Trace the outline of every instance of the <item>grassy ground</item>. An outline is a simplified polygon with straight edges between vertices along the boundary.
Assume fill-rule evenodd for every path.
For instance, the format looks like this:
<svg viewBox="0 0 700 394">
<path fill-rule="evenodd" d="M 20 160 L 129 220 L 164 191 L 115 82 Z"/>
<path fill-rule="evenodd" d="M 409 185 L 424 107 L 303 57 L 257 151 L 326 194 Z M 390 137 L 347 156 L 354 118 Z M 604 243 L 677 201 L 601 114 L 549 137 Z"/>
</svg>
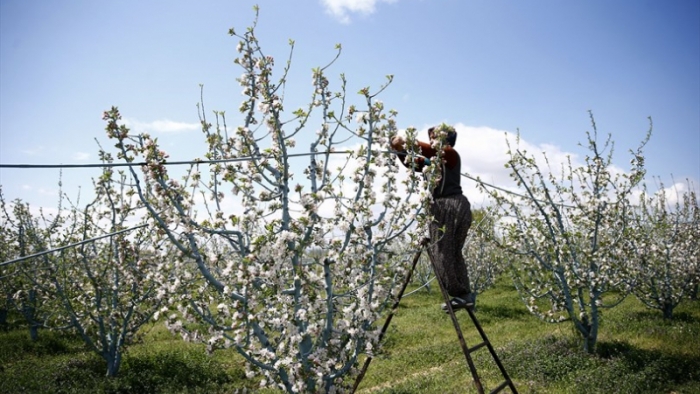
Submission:
<svg viewBox="0 0 700 394">
<path fill-rule="evenodd" d="M 700 393 L 700 303 L 688 301 L 676 308 L 676 319 L 671 322 L 664 321 L 659 312 L 649 310 L 633 297 L 629 297 L 618 307 L 604 312 L 596 355 L 589 356 L 581 351 L 581 344 L 569 323 L 555 324 L 544 323 L 529 314 L 512 287 L 503 282 L 478 297 L 476 316 L 520 393 Z M 431 294 L 420 293 L 404 300 L 392 324 L 384 354 L 374 359 L 360 389 L 361 393 L 453 393 L 476 392 L 464 357 L 450 319 L 438 307 L 442 297 L 435 291 Z M 473 353 L 486 392 L 504 381 L 486 349 Z M 482 342 L 467 314 L 461 311 L 458 315 L 468 346 Z"/>
<path fill-rule="evenodd" d="M 676 310 L 676 319 L 670 322 L 662 320 L 660 312 L 647 310 L 636 299 L 629 297 L 618 307 L 604 312 L 596 355 L 586 355 L 580 349 L 580 343 L 568 323 L 554 325 L 541 322 L 528 313 L 509 284 L 504 281 L 478 297 L 477 316 L 519 391 L 525 393 L 700 393 L 700 302 L 685 301 Z M 97 356 L 85 351 L 78 339 L 43 331 L 38 342 L 30 342 L 27 330 L 9 329 L 0 332 L 0 393 L 145 393 L 196 393 L 253 392 L 257 383 L 244 377 L 244 366 L 239 356 L 229 350 L 208 357 L 201 346 L 185 343 L 174 337 L 159 324 L 146 331 L 142 342 L 131 347 L 125 357 L 120 376 L 115 379 L 104 379 L 104 364 Z M 435 290 L 429 294 L 420 291 L 403 300 L 388 332 L 383 352 L 375 357 L 359 389 L 359 393 L 455 393 L 476 392 L 450 318 L 439 309 L 440 293 Z M 487 393 L 504 380 L 484 347 L 473 355 Z M 458 315 L 468 345 L 481 342 L 466 313 L 461 311 Z"/>
</svg>

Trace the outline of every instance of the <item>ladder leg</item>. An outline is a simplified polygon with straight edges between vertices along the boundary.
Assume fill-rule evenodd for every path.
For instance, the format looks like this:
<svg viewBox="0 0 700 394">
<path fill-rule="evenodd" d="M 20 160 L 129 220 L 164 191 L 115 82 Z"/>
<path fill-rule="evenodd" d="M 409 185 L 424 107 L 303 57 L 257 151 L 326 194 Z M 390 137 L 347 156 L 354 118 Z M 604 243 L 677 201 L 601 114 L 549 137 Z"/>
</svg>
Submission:
<svg viewBox="0 0 700 394">
<path fill-rule="evenodd" d="M 407 286 L 410 282 L 413 272 L 421 255 L 427 240 L 423 240 L 420 248 L 415 255 L 412 264 L 411 268 L 406 277 L 402 287 L 390 312 L 385 321 L 378 338 L 378 342 L 381 342 L 399 304 Z M 373 358 L 371 355 L 368 355 L 359 374 L 356 379 L 351 392 L 352 394 L 356 391 L 364 376 Z"/>
<path fill-rule="evenodd" d="M 474 383 L 479 394 L 483 394 L 484 390 L 474 363 L 470 355 L 470 352 L 465 340 L 459 323 L 455 315 L 455 312 L 452 308 L 449 295 L 439 279 L 437 281 L 444 299 L 446 303 L 447 309 L 458 336 L 462 350 L 464 354 L 471 374 L 473 378 Z M 434 272 L 438 272 L 432 259 L 430 255 L 430 259 Z"/>
<path fill-rule="evenodd" d="M 513 394 L 518 394 L 517 390 L 514 385 L 493 347 L 482 328 L 475 315 L 472 309 L 467 308 L 467 311 L 471 319 L 478 331 L 484 343 L 487 347 L 493 359 L 496 363 L 501 373 L 505 380 L 504 384 L 503 384 L 493 391 L 492 393 L 498 392 L 507 385 L 511 390 Z"/>
<path fill-rule="evenodd" d="M 456 331 L 471 374 L 476 388 L 479 394 L 483 394 L 484 390 L 477 372 L 476 367 L 470 354 L 485 345 L 496 363 L 505 381 L 490 393 L 493 394 L 500 392 L 504 387 L 509 387 L 513 394 L 518 394 L 517 390 L 502 364 L 471 308 L 466 308 L 469 315 L 474 325 L 477 329 L 483 341 L 471 349 L 467 346 L 459 323 L 452 308 L 449 295 L 438 278 L 437 281 L 446 304 L 448 312 Z M 428 240 L 426 239 L 421 243 L 421 247 L 414 257 L 411 268 L 406 277 L 402 287 L 390 312 L 386 319 L 379 336 L 379 341 L 382 340 L 404 293 L 406 288 L 410 282 L 411 278 L 424 247 Z M 373 357 L 369 354 L 353 386 L 351 393 L 355 393 L 364 376 Z M 428 255 L 435 272 L 435 266 L 432 256 Z"/>
<path fill-rule="evenodd" d="M 474 325 L 477 329 L 482 339 L 482 343 L 479 344 L 470 349 L 467 345 L 465 340 L 459 323 L 452 308 L 449 295 L 438 278 L 438 282 L 441 292 L 446 303 L 447 309 L 459 338 L 460 344 L 466 359 L 476 387 L 479 394 L 483 394 L 484 390 L 471 355 L 472 352 L 477 350 L 483 346 L 487 346 L 492 357 L 496 363 L 501 373 L 505 380 L 502 384 L 490 393 L 496 393 L 507 386 L 510 388 L 513 394 L 517 394 L 518 392 L 497 355 L 476 317 L 472 308 L 466 308 L 467 311 Z M 434 272 L 436 272 L 434 263 L 431 256 L 431 261 Z"/>
</svg>

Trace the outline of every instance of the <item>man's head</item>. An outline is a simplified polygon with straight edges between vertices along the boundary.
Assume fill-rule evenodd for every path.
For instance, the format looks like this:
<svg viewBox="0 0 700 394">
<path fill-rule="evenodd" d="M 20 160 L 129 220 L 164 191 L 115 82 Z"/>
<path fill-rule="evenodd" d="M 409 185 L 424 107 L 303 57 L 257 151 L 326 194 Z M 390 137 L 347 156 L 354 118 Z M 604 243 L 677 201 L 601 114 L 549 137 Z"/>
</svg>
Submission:
<svg viewBox="0 0 700 394">
<path fill-rule="evenodd" d="M 432 127 L 428 129 L 428 134 L 430 139 L 433 140 L 437 138 L 439 134 L 437 133 L 445 133 L 445 143 L 451 146 L 455 146 L 457 135 L 456 131 L 453 127 L 443 123 L 438 126 Z"/>
</svg>

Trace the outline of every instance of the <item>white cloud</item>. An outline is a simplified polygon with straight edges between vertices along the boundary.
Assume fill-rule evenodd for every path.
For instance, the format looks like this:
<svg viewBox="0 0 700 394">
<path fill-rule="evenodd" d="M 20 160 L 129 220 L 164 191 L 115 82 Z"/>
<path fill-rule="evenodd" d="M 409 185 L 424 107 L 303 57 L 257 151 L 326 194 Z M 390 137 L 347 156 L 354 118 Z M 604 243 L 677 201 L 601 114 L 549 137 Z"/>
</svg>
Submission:
<svg viewBox="0 0 700 394">
<path fill-rule="evenodd" d="M 124 118 L 124 124 L 134 132 L 139 133 L 143 132 L 152 133 L 177 133 L 197 130 L 201 127 L 200 123 L 192 123 L 178 122 L 166 119 L 149 122 L 142 122 L 135 119 L 128 119 Z"/>
<path fill-rule="evenodd" d="M 371 14 L 375 12 L 375 7 L 378 2 L 392 3 L 398 0 L 321 0 L 321 2 L 326 9 L 326 12 L 332 15 L 342 23 L 350 23 L 349 13 L 360 13 L 366 15 Z"/>
<path fill-rule="evenodd" d="M 559 179 L 563 168 L 568 168 L 569 158 L 574 168 L 584 165 L 580 161 L 577 154 L 565 151 L 557 146 L 549 144 L 534 144 L 527 141 L 521 136 L 519 142 L 514 132 L 485 127 L 470 126 L 457 122 L 454 126 L 458 134 L 455 149 L 460 153 L 461 161 L 461 171 L 474 178 L 478 177 L 486 184 L 511 191 L 518 194 L 523 194 L 522 189 L 518 188 L 510 176 L 511 170 L 504 165 L 509 161 L 508 149 L 508 141 L 512 150 L 518 149 L 525 154 L 535 158 L 542 171 L 547 172 L 551 171 Z M 477 181 L 470 178 L 462 178 L 461 184 L 463 192 L 476 207 L 489 204 L 491 200 L 478 189 Z M 418 131 L 418 140 L 427 141 L 427 127 Z M 613 167 L 614 171 L 623 171 Z"/>
<path fill-rule="evenodd" d="M 689 182 L 676 182 L 670 186 L 660 185 L 659 189 L 656 193 L 657 195 L 663 193 L 666 201 L 669 207 L 675 207 L 676 204 L 682 204 L 684 195 L 693 191 L 698 194 L 698 188 L 693 184 Z M 661 186 L 665 186 L 662 189 Z"/>
<path fill-rule="evenodd" d="M 89 153 L 81 152 L 77 152 L 73 154 L 73 159 L 77 161 L 87 161 L 90 157 L 91 156 Z"/>
<path fill-rule="evenodd" d="M 513 191 L 517 190 L 509 176 L 509 170 L 503 166 L 508 160 L 506 138 L 514 144 L 515 138 L 514 133 L 487 127 L 480 127 L 468 126 L 458 122 L 454 126 L 458 134 L 455 148 L 460 154 L 462 167 L 461 171 L 473 177 L 479 177 L 483 182 Z M 478 190 L 476 181 L 466 178 L 462 178 L 461 186 L 465 195 L 469 198 L 473 205 L 482 205 L 487 203 L 487 197 Z M 419 134 L 423 140 L 427 139 L 427 132 Z M 525 142 L 521 140 L 521 145 Z"/>
<path fill-rule="evenodd" d="M 52 196 L 57 196 L 59 195 L 59 191 L 57 189 L 40 187 L 40 188 L 37 189 L 37 193 L 42 195 L 49 196 L 54 197 Z"/>
<path fill-rule="evenodd" d="M 20 152 L 30 156 L 37 156 L 42 154 L 46 151 L 44 146 L 37 146 L 37 147 L 30 149 L 21 149 Z"/>
</svg>

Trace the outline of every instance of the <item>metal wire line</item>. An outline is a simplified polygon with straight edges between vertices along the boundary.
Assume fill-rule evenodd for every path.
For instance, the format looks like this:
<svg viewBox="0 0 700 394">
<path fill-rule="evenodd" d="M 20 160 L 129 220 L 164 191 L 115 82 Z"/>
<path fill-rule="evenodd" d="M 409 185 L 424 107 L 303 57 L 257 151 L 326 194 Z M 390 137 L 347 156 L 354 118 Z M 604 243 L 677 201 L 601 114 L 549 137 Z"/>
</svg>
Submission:
<svg viewBox="0 0 700 394">
<path fill-rule="evenodd" d="M 0 163 L 0 168 L 31 169 L 64 168 L 95 168 L 118 167 L 124 167 L 143 166 L 149 164 L 146 162 L 130 163 L 102 163 L 80 164 L 6 164 Z M 212 164 L 232 162 L 250 161 L 258 159 L 270 159 L 274 157 L 272 156 L 247 156 L 235 158 L 207 160 L 171 161 L 166 161 L 157 164 L 166 166 L 171 165 L 206 164 Z M 462 176 L 478 183 L 504 192 L 519 197 L 529 199 L 530 197 L 522 195 L 492 184 L 483 181 L 473 177 L 466 173 L 461 173 Z M 289 154 L 286 157 L 299 157 L 316 155 L 339 154 L 349 155 L 355 152 L 349 151 L 333 151 L 331 152 L 313 152 Z M 378 153 L 384 153 L 395 154 L 401 152 L 393 151 L 381 151 Z M 414 155 L 417 157 L 424 157 L 421 155 Z M 565 204 L 556 204 L 560 206 Z"/>
<path fill-rule="evenodd" d="M 0 168 L 31 169 L 64 168 L 95 168 L 118 167 L 131 167 L 148 165 L 148 162 L 127 162 L 125 163 L 101 163 L 79 164 L 4 164 L 0 163 Z M 156 164 L 161 165 L 177 165 L 200 164 L 212 164 L 232 162 L 250 161 L 258 159 L 272 159 L 272 156 L 261 156 L 248 156 L 225 159 L 203 160 L 175 161 L 164 161 Z M 348 151 L 332 151 L 330 152 L 311 152 L 305 153 L 287 154 L 287 157 L 297 157 L 317 155 L 338 154 L 351 154 L 354 152 Z M 381 153 L 395 153 L 397 152 L 383 151 Z"/>
<path fill-rule="evenodd" d="M 67 245 L 45 251 L 39 252 L 31 255 L 25 256 L 20 257 L 15 259 L 0 263 L 0 267 L 23 261 L 29 259 L 42 256 L 51 253 L 59 251 L 84 244 L 92 242 L 96 240 L 120 234 L 126 232 L 132 231 L 136 229 L 142 228 L 147 226 L 147 224 L 144 224 L 125 229 L 115 232 L 103 235 Z"/>
</svg>

